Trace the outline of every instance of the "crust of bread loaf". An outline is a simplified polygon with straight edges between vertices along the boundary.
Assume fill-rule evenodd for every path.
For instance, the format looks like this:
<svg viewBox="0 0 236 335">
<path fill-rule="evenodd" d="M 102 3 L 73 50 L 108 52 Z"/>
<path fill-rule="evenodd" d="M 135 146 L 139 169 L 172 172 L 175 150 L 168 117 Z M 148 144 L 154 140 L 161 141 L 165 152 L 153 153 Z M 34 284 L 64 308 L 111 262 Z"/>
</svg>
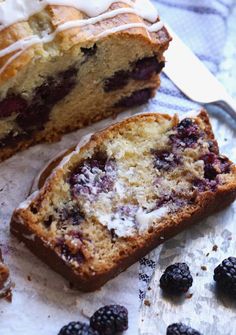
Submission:
<svg viewBox="0 0 236 335">
<path fill-rule="evenodd" d="M 181 211 L 173 215 L 169 218 L 165 219 L 151 230 L 146 233 L 142 236 L 137 237 L 137 242 L 134 248 L 121 255 L 117 255 L 117 260 L 115 264 L 98 273 L 87 272 L 74 269 L 59 256 L 41 236 L 31 229 L 32 223 L 32 216 L 28 208 L 30 205 L 40 203 L 51 191 L 53 184 L 59 180 L 63 174 L 63 168 L 78 161 L 78 155 L 82 157 L 85 152 L 92 149 L 106 138 L 114 131 L 117 131 L 132 122 L 134 118 L 130 118 L 122 122 L 114 125 L 92 136 L 89 142 L 80 149 L 79 153 L 75 154 L 75 160 L 72 153 L 71 159 L 64 165 L 53 171 L 43 187 L 36 196 L 29 200 L 27 205 L 23 208 L 16 209 L 12 217 L 11 224 L 11 232 L 18 238 L 26 244 L 30 250 L 45 262 L 52 268 L 73 283 L 79 290 L 86 291 L 93 291 L 99 288 L 106 282 L 117 275 L 157 246 L 186 228 L 215 212 L 224 208 L 236 199 L 236 166 L 231 167 L 233 180 L 223 185 L 219 185 L 216 192 L 209 192 L 200 193 L 195 204 L 187 207 L 185 211 Z M 204 124 L 206 133 L 213 143 L 217 152 L 218 147 L 213 135 L 207 114 L 204 110 L 197 116 Z M 153 114 L 142 114 L 134 117 L 137 118 L 143 118 L 148 122 L 165 118 L 170 119 L 169 115 Z"/>
<path fill-rule="evenodd" d="M 104 20 L 94 25 L 88 25 L 81 27 L 66 30 L 59 33 L 53 42 L 53 48 L 57 48 L 58 54 L 62 54 L 75 47 L 82 47 L 90 46 L 98 40 L 97 35 L 103 32 L 110 27 L 132 23 L 144 23 L 144 20 L 135 14 L 121 14 L 113 18 Z M 47 63 L 52 56 L 49 49 L 46 54 L 42 44 L 37 44 L 28 48 L 16 58 L 11 63 L 0 75 L 0 85 L 4 84 L 9 79 L 14 77 L 30 63 L 34 60 L 38 60 L 40 54 L 41 62 L 44 58 Z M 132 36 L 143 41 L 147 45 L 152 46 L 153 50 L 157 52 L 161 50 L 163 51 L 167 48 L 171 38 L 165 27 L 155 33 L 148 33 L 145 28 L 134 28 L 114 33 L 122 39 Z M 44 16 L 48 21 L 48 25 L 54 30 L 61 24 L 70 21 L 88 18 L 85 14 L 74 8 L 66 6 L 48 6 L 45 10 L 41 12 L 41 16 Z M 4 49 L 20 39 L 31 36 L 35 33 L 31 28 L 32 22 L 26 21 L 22 22 L 18 22 L 0 31 L 0 50 Z M 0 58 L 0 67 L 6 63 L 13 54 L 10 54 Z M 123 3 L 113 3 L 110 10 L 129 6 Z M 34 20 L 37 22 L 37 15 Z M 102 38 L 107 38 L 108 36 Z M 53 53 L 55 54 L 55 49 Z"/>
</svg>

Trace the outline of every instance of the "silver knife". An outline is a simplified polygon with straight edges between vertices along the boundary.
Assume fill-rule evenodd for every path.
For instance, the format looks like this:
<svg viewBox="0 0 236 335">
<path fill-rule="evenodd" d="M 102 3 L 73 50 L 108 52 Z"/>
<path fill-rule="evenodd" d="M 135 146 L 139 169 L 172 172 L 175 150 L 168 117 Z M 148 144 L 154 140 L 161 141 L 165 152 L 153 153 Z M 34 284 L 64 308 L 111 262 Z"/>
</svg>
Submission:
<svg viewBox="0 0 236 335">
<path fill-rule="evenodd" d="M 167 27 L 173 39 L 170 44 L 169 49 L 165 52 L 166 64 L 164 72 L 173 82 L 188 98 L 205 106 L 212 104 L 220 107 L 236 120 L 236 101 L 228 94 L 223 86 L 216 78 L 193 53 L 172 30 L 170 27 Z"/>
</svg>

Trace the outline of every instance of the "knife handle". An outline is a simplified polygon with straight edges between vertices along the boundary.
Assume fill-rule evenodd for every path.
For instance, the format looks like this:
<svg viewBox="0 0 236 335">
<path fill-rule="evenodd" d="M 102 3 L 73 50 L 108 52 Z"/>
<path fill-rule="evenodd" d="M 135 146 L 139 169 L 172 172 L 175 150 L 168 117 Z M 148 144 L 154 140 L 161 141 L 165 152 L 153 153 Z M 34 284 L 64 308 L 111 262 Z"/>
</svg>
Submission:
<svg viewBox="0 0 236 335">
<path fill-rule="evenodd" d="M 224 99 L 214 102 L 213 104 L 221 108 L 228 114 L 236 121 L 236 103 L 234 99 L 229 95 L 227 94 L 224 98 Z"/>
</svg>

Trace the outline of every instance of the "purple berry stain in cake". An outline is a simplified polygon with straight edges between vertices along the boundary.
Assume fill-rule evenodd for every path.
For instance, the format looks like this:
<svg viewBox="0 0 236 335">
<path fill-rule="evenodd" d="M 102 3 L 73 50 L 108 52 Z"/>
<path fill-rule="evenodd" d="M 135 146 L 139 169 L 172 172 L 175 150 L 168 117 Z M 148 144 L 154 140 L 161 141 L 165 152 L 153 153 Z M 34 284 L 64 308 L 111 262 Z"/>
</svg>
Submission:
<svg viewBox="0 0 236 335">
<path fill-rule="evenodd" d="M 27 107 L 27 101 L 19 95 L 9 95 L 9 96 L 4 99 L 5 100 L 0 101 L 0 118 L 5 118 L 10 116 L 14 113 L 20 113 L 24 112 Z"/>
<path fill-rule="evenodd" d="M 124 87 L 127 85 L 130 79 L 141 81 L 149 80 L 152 76 L 154 74 L 160 73 L 163 68 L 165 64 L 164 61 L 159 62 L 156 57 L 146 57 L 144 58 L 139 60 L 132 64 L 132 66 L 131 70 L 120 70 L 114 73 L 114 75 L 104 80 L 104 91 L 107 92 L 115 91 Z"/>
<path fill-rule="evenodd" d="M 156 57 L 147 57 L 137 61 L 135 64 L 135 66 L 130 75 L 131 78 L 135 80 L 147 80 L 151 78 L 154 73 L 160 73 L 162 69 L 163 69 L 165 64 L 164 61 L 159 62 Z"/>
<path fill-rule="evenodd" d="M 167 171 L 173 168 L 175 168 L 179 165 L 181 161 L 179 157 L 175 154 L 169 151 L 165 150 L 160 150 L 162 151 L 156 150 L 152 150 L 152 154 L 154 155 L 154 167 L 158 169 L 158 170 L 162 170 Z"/>
<path fill-rule="evenodd" d="M 157 198 L 155 209 L 158 209 L 164 206 L 168 206 L 169 210 L 172 212 L 176 211 L 177 209 L 182 208 L 192 202 L 192 197 L 193 196 L 189 195 L 189 199 L 186 195 L 184 196 L 181 194 L 177 194 L 173 192 L 169 195 L 166 195 L 158 199 Z"/>
<path fill-rule="evenodd" d="M 197 188 L 199 192 L 203 192 L 210 191 L 215 192 L 217 188 L 218 182 L 217 180 L 213 180 L 203 179 L 195 178 L 193 182 L 194 187 L 196 187 Z"/>
<path fill-rule="evenodd" d="M 74 207 L 75 208 L 70 209 L 68 208 L 64 208 L 59 211 L 59 220 L 62 224 L 64 226 L 76 226 L 80 225 L 81 222 L 83 222 L 84 218 L 82 214 L 79 209 Z"/>
<path fill-rule="evenodd" d="M 122 98 L 121 100 L 116 103 L 114 107 L 130 108 L 133 107 L 139 106 L 147 102 L 152 96 L 152 89 L 148 88 L 140 90 L 139 90 L 132 93 L 130 96 Z"/>
<path fill-rule="evenodd" d="M 212 152 L 210 152 L 200 157 L 200 160 L 203 160 L 204 164 L 204 179 L 198 179 L 198 178 L 193 181 L 193 185 L 200 191 L 198 192 L 204 192 L 208 190 L 215 192 L 219 183 L 219 178 L 217 177 L 221 174 L 225 174 L 230 173 L 230 170 L 231 164 L 227 158 L 223 157 L 220 156 Z"/>
<path fill-rule="evenodd" d="M 97 46 L 95 43 L 93 46 L 89 48 L 83 47 L 81 47 L 81 51 L 85 56 L 89 58 L 90 57 L 94 56 L 96 54 L 97 50 Z"/>
<path fill-rule="evenodd" d="M 83 196 L 91 201 L 97 200 L 96 199 L 100 193 L 107 193 L 113 190 L 114 185 L 116 177 L 116 164 L 114 160 L 110 160 L 106 157 L 96 157 L 88 159 L 83 162 L 76 170 L 72 175 L 70 179 L 70 183 L 72 188 L 72 192 L 75 197 L 79 196 Z"/>
<path fill-rule="evenodd" d="M 75 252 L 71 252 L 73 251 L 63 242 L 57 246 L 59 246 L 59 249 L 62 256 L 62 258 L 68 262 L 75 262 L 79 264 L 83 263 L 85 259 L 85 258 L 81 250 Z"/>
<path fill-rule="evenodd" d="M 23 131 L 23 138 L 13 133 L 8 134 L 5 138 L 1 139 L 0 148 L 8 145 L 12 146 L 22 139 L 26 139 L 26 135 L 35 130 L 42 130 L 45 124 L 49 119 L 50 112 L 56 103 L 61 100 L 69 94 L 76 84 L 78 70 L 74 66 L 64 71 L 59 72 L 55 77 L 48 77 L 41 86 L 37 87 L 34 91 L 31 101 L 27 101 L 19 95 L 15 94 L 8 95 L 4 100 L 0 101 L 0 118 L 5 118 L 16 114 L 16 122 Z"/>
<path fill-rule="evenodd" d="M 201 134 L 200 130 L 198 126 L 193 120 L 189 118 L 185 118 L 177 125 L 176 130 L 176 134 L 170 135 L 170 141 L 174 148 L 181 148 L 194 147 L 201 136 Z"/>
<path fill-rule="evenodd" d="M 218 174 L 222 174 L 229 173 L 231 164 L 228 160 L 229 159 L 216 155 L 216 154 L 211 152 L 211 153 L 206 154 L 200 158 L 200 159 L 204 161 L 204 178 L 205 178 L 209 180 L 214 180 Z"/>
<path fill-rule="evenodd" d="M 50 112 L 54 105 L 59 101 L 69 94 L 74 87 L 76 83 L 76 78 L 78 70 L 74 68 L 70 68 L 65 71 L 59 72 L 56 77 L 48 77 L 46 81 L 39 87 L 35 89 L 34 97 L 28 107 L 23 114 L 18 115 L 17 122 L 21 128 L 27 131 L 38 129 L 38 130 L 43 129 L 44 124 L 48 121 Z"/>
<path fill-rule="evenodd" d="M 121 71 L 117 71 L 112 77 L 105 79 L 103 87 L 105 92 L 109 92 L 117 90 L 122 88 L 128 83 L 130 75 L 129 76 L 129 71 L 119 70 Z"/>
</svg>

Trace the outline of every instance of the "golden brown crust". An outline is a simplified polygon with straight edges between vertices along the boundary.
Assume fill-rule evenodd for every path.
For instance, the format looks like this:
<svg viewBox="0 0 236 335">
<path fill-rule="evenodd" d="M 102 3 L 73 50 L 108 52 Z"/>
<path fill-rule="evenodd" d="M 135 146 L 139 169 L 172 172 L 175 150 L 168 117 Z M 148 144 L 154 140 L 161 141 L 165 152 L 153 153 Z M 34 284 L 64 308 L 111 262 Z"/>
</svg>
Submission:
<svg viewBox="0 0 236 335">
<path fill-rule="evenodd" d="M 31 212 L 32 208 L 37 208 L 42 204 L 45 199 L 49 199 L 49 195 L 53 188 L 63 177 L 64 171 L 71 171 L 74 165 L 78 163 L 79 159 L 83 159 L 87 152 L 91 152 L 95 147 L 109 138 L 113 133 L 117 133 L 125 127 L 132 126 L 134 120 L 141 119 L 151 123 L 156 121 L 171 120 L 170 116 L 166 115 L 149 113 L 136 116 L 123 121 L 97 133 L 92 136 L 88 143 L 83 146 L 78 153 L 72 155 L 69 161 L 59 168 L 53 171 L 43 187 L 36 196 L 33 197 L 25 207 L 16 210 L 13 215 L 11 223 L 11 229 L 12 233 L 25 242 L 29 248 L 55 270 L 73 282 L 75 286 L 84 291 L 89 291 L 97 289 L 107 281 L 136 261 L 165 240 L 173 236 L 185 228 L 231 203 L 236 197 L 236 167 L 232 165 L 231 170 L 232 179 L 228 182 L 219 186 L 215 192 L 210 191 L 199 193 L 195 203 L 165 218 L 150 230 L 138 236 L 125 238 L 129 243 L 129 247 L 126 251 L 118 255 L 115 263 L 105 265 L 101 271 L 97 271 L 95 275 L 87 269 L 74 269 L 63 260 L 50 245 L 42 234 L 40 238 L 40 233 L 35 226 L 36 221 Z M 197 118 L 199 123 L 203 122 L 202 126 L 209 139 L 215 143 L 215 152 L 218 152 L 218 150 L 208 117 L 205 111 L 201 111 Z"/>
<path fill-rule="evenodd" d="M 96 41 L 99 34 L 110 28 L 128 23 L 144 23 L 143 19 L 134 14 L 122 14 L 113 18 L 105 20 L 93 25 L 88 25 L 81 27 L 66 30 L 58 34 L 54 41 L 46 45 L 37 44 L 28 48 L 25 51 L 10 63 L 0 75 L 0 84 L 4 84 L 6 81 L 15 76 L 31 62 L 37 61 L 45 59 L 45 63 L 54 55 L 50 53 L 50 47 L 56 48 L 58 53 L 65 53 L 71 48 L 90 45 Z M 41 28 L 46 30 L 51 26 L 52 32 L 61 24 L 73 20 L 86 19 L 86 15 L 75 8 L 62 6 L 47 6 L 40 14 L 45 20 L 46 26 Z M 27 22 L 19 22 L 0 31 L 0 50 L 5 48 L 25 37 L 31 36 L 35 34 L 31 27 L 34 26 L 33 22 L 37 22 L 39 19 L 36 15 Z M 160 50 L 164 51 L 167 47 L 171 39 L 165 27 L 158 32 L 149 34 L 145 28 L 132 28 L 115 34 L 121 37 L 129 35 L 134 35 L 153 47 L 157 52 Z M 0 67 L 4 65 L 17 51 L 0 58 Z M 114 3 L 109 10 L 118 8 L 129 7 L 123 3 Z M 38 31 L 39 35 L 43 31 Z M 43 52 L 45 48 L 47 53 Z"/>
</svg>

